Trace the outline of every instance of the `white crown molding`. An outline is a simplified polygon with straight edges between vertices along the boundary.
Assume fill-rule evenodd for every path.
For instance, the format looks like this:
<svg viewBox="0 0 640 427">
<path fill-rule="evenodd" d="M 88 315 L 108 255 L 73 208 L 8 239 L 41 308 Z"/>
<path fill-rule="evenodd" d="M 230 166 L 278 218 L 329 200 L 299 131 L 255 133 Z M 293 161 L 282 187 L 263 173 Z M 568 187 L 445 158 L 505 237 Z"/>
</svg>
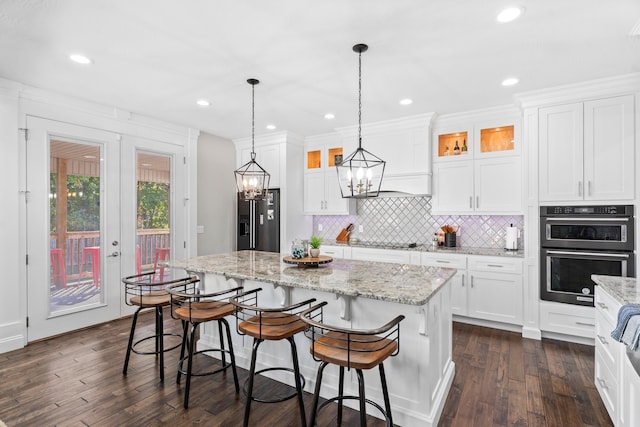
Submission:
<svg viewBox="0 0 640 427">
<path fill-rule="evenodd" d="M 640 73 L 632 73 L 623 75 L 560 86 L 516 94 L 514 98 L 523 110 L 529 108 L 572 102 L 631 93 L 640 92 Z"/>
<path fill-rule="evenodd" d="M 418 129 L 424 129 L 428 130 L 431 126 L 433 121 L 437 114 L 438 113 L 429 113 L 423 114 L 376 122 L 366 123 L 361 124 L 363 133 L 381 133 L 401 130 Z M 348 138 L 357 135 L 358 127 L 357 125 L 353 125 L 334 129 L 344 138 Z"/>
<path fill-rule="evenodd" d="M 439 128 L 463 122 L 468 122 L 470 125 L 476 122 L 479 122 L 491 120 L 500 120 L 512 117 L 521 117 L 522 113 L 516 105 L 511 104 L 463 112 L 458 112 L 439 116 L 434 125 L 435 128 Z"/>
<path fill-rule="evenodd" d="M 341 140 L 340 134 L 336 132 L 331 132 L 327 133 L 308 136 L 304 137 L 304 143 L 315 144 L 333 143 Z"/>
<path fill-rule="evenodd" d="M 304 144 L 304 139 L 299 136 L 298 135 L 288 131 L 282 131 L 273 133 L 258 135 L 255 136 L 255 146 L 264 146 L 283 143 L 302 147 Z M 237 149 L 247 148 L 251 146 L 251 137 L 244 137 L 240 138 L 231 139 Z"/>
</svg>

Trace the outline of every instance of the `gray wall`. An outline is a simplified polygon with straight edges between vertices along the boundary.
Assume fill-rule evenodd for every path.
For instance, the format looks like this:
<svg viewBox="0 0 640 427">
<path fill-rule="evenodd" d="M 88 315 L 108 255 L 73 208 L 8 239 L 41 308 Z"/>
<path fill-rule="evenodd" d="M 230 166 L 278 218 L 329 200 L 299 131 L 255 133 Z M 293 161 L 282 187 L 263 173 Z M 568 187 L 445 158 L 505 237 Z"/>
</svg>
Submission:
<svg viewBox="0 0 640 427">
<path fill-rule="evenodd" d="M 227 252 L 235 250 L 236 244 L 235 240 L 236 196 L 234 173 L 236 162 L 236 154 L 235 147 L 232 141 L 206 133 L 201 133 L 198 140 L 197 179 L 198 226 L 204 226 L 204 233 L 199 233 L 197 241 L 198 255 Z"/>
</svg>

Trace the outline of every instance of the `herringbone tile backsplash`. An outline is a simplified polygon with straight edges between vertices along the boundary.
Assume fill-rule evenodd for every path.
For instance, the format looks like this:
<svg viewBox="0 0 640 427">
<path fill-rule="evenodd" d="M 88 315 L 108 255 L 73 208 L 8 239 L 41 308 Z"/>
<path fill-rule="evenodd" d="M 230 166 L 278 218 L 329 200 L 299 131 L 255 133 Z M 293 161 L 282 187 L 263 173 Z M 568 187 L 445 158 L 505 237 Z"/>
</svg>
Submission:
<svg viewBox="0 0 640 427">
<path fill-rule="evenodd" d="M 479 215 L 457 216 L 431 216 L 431 199 L 427 197 L 389 197 L 357 201 L 357 215 L 345 216 L 314 216 L 313 220 L 314 234 L 333 240 L 350 222 L 355 225 L 353 236 L 362 240 L 389 243 L 408 243 L 429 244 L 434 234 L 443 225 L 448 224 L 459 228 L 457 234 L 457 247 L 504 248 L 506 228 L 511 224 L 521 230 L 521 237 L 518 242 L 518 249 L 524 248 L 524 216 L 483 216 Z M 317 231 L 321 223 L 324 230 Z M 364 230 L 359 233 L 359 226 Z"/>
</svg>

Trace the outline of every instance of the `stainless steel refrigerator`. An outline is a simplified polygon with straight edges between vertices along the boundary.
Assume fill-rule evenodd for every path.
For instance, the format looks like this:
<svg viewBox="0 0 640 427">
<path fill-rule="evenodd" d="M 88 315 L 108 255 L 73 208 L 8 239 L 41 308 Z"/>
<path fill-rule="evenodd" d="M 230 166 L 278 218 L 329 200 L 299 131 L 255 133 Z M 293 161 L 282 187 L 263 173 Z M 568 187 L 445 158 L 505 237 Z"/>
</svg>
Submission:
<svg viewBox="0 0 640 427">
<path fill-rule="evenodd" d="M 279 189 L 273 189 L 268 191 L 268 195 L 266 200 L 251 201 L 241 200 L 238 198 L 237 250 L 245 250 L 249 249 L 273 252 L 280 252 L 280 196 Z"/>
</svg>

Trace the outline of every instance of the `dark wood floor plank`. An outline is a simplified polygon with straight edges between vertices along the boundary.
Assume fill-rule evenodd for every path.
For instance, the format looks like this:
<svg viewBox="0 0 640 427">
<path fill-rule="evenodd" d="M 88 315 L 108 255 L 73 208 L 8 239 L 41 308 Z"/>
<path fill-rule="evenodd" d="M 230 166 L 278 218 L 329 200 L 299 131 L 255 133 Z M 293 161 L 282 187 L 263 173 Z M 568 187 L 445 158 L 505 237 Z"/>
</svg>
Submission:
<svg viewBox="0 0 640 427">
<path fill-rule="evenodd" d="M 0 418 L 11 427 L 55 425 L 63 427 L 94 426 L 162 425 L 235 427 L 241 424 L 245 398 L 236 394 L 230 374 L 193 379 L 189 410 L 182 407 L 184 381 L 180 386 L 174 382 L 178 351 L 167 353 L 164 384 L 159 381 L 157 360 L 150 356 L 132 355 L 128 376 L 122 376 L 122 369 L 130 319 L 124 319 L 32 344 L 23 349 L 0 355 Z M 539 341 L 523 339 L 516 333 L 454 323 L 453 356 L 456 366 L 456 375 L 441 418 L 440 426 L 510 426 L 514 425 L 547 427 L 566 426 L 612 426 L 593 383 L 593 347 L 550 340 Z M 295 399 L 275 406 L 257 403 L 252 406 L 252 426 L 271 425 L 281 427 L 300 426 Z M 335 404 L 320 413 L 319 427 L 335 425 Z M 153 332 L 153 315 L 143 314 L 139 318 L 141 334 Z M 344 426 L 358 425 L 358 415 L 356 411 L 345 409 Z M 166 321 L 168 330 L 179 332 L 179 323 Z M 384 422 L 370 417 L 372 427 L 383 426 Z M 309 413 L 312 396 L 307 393 L 305 403 Z M 240 382 L 246 378 L 247 371 L 240 369 Z M 277 387 L 269 379 L 263 387 Z"/>
</svg>

